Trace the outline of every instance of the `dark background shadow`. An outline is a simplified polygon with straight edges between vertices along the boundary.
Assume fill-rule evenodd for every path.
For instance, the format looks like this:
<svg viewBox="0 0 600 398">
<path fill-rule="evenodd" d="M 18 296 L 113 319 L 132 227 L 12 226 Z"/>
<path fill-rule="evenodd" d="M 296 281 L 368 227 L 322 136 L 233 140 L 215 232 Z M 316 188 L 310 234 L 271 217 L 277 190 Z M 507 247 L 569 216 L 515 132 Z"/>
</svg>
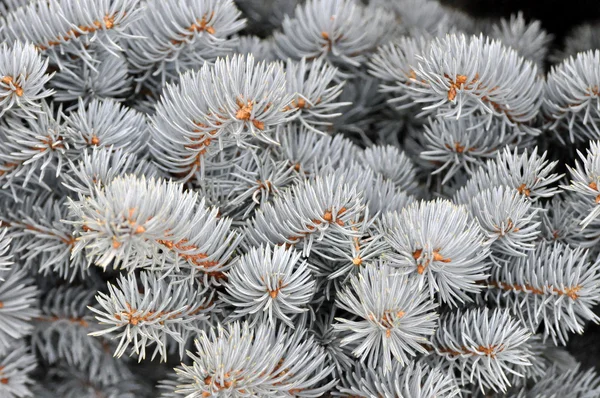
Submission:
<svg viewBox="0 0 600 398">
<path fill-rule="evenodd" d="M 541 21 L 544 28 L 555 36 L 554 46 L 561 45 L 563 37 L 568 33 L 570 29 L 582 23 L 600 20 L 600 0 L 573 0 L 569 1 L 559 0 L 439 0 L 443 5 L 454 7 L 476 17 L 508 17 L 512 14 L 522 10 L 526 19 L 537 19 Z"/>
</svg>

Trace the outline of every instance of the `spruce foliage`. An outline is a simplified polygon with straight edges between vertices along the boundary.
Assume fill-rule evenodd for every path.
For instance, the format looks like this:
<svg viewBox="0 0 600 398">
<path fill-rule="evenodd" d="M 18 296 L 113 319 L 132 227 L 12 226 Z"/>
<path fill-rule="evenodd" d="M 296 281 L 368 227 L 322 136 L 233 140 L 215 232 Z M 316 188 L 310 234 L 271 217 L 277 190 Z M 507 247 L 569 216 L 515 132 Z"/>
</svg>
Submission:
<svg viewBox="0 0 600 398">
<path fill-rule="evenodd" d="M 600 376 L 578 364 L 566 349 L 575 334 L 585 333 L 590 323 L 600 323 L 597 307 L 600 299 L 600 47 L 597 25 L 585 25 L 572 32 L 561 51 L 549 52 L 552 38 L 538 23 L 517 14 L 507 19 L 481 22 L 432 0 L 7 0 L 0 2 L 0 334 L 0 398 L 49 397 L 392 397 L 396 398 L 509 397 L 597 397 L 600 393 Z"/>
</svg>

